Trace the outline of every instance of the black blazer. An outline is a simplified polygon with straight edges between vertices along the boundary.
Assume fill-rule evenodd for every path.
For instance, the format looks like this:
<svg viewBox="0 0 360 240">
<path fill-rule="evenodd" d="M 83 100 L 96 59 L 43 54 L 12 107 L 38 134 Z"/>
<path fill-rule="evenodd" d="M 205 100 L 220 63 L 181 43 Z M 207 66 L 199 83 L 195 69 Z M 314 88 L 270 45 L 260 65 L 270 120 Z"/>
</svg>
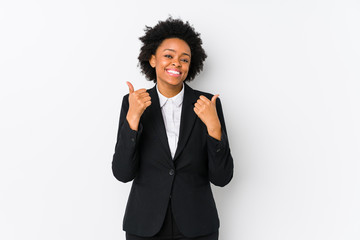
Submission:
<svg viewBox="0 0 360 240">
<path fill-rule="evenodd" d="M 225 186 L 233 177 L 233 161 L 230 151 L 220 99 L 216 103 L 217 111 L 222 127 L 222 138 L 220 142 L 208 135 L 206 126 L 197 116 L 193 110 L 194 104 L 201 94 L 211 99 L 212 95 L 207 93 L 197 91 L 184 84 L 185 88 L 182 110 L 178 146 L 173 160 L 169 148 L 164 122 L 160 107 L 156 86 L 148 90 L 151 97 L 152 104 L 146 109 L 141 118 L 138 131 L 131 130 L 125 116 L 129 108 L 128 94 L 124 96 L 121 111 L 116 145 L 112 163 L 112 170 L 115 177 L 122 182 L 133 181 L 125 213 L 123 224 L 124 231 L 140 236 L 147 237 L 155 235 L 160 229 L 163 223 L 169 201 L 171 201 L 172 211 L 178 227 L 182 234 L 188 237 L 195 237 L 212 233 L 219 229 L 219 221 L 216 207 L 210 186 L 210 182 L 218 186 Z"/>
</svg>

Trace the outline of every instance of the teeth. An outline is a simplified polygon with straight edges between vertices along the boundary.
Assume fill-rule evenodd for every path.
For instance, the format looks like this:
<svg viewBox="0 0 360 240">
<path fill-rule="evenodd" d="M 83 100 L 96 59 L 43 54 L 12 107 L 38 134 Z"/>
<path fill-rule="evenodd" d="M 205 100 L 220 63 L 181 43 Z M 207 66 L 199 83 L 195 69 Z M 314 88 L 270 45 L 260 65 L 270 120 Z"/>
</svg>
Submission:
<svg viewBox="0 0 360 240">
<path fill-rule="evenodd" d="M 172 70 L 168 70 L 169 73 L 178 74 L 180 74 L 180 72 Z"/>
</svg>

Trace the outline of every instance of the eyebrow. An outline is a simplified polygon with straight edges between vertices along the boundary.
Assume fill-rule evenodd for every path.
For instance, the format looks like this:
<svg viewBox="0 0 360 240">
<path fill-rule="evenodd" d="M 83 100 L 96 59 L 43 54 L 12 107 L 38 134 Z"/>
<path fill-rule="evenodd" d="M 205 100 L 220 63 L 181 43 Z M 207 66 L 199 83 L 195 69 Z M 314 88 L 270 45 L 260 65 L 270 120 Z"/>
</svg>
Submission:
<svg viewBox="0 0 360 240">
<path fill-rule="evenodd" d="M 177 52 L 173 49 L 164 49 L 163 51 L 169 50 L 167 51 Z M 182 53 L 183 55 L 187 55 L 187 56 L 191 57 L 190 54 L 186 53 Z"/>
</svg>

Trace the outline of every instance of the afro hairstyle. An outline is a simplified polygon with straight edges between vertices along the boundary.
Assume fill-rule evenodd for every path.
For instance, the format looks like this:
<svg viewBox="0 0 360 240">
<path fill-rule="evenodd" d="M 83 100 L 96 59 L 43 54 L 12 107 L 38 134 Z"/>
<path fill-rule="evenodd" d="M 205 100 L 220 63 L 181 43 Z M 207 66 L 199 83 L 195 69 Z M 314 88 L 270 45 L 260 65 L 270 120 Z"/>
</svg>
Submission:
<svg viewBox="0 0 360 240">
<path fill-rule="evenodd" d="M 153 27 L 146 26 L 145 31 L 145 35 L 139 38 L 143 44 L 140 50 L 138 58 L 141 71 L 149 81 L 157 82 L 155 68 L 152 68 L 149 62 L 151 56 L 155 54 L 157 49 L 162 42 L 166 39 L 173 38 L 178 38 L 184 41 L 189 45 L 191 52 L 191 58 L 189 71 L 185 82 L 193 80 L 197 74 L 201 72 L 203 68 L 203 63 L 207 56 L 202 46 L 202 41 L 200 37 L 200 33 L 196 32 L 194 28 L 188 22 L 184 23 L 181 19 L 174 19 L 171 17 L 164 21 L 160 21 Z"/>
</svg>

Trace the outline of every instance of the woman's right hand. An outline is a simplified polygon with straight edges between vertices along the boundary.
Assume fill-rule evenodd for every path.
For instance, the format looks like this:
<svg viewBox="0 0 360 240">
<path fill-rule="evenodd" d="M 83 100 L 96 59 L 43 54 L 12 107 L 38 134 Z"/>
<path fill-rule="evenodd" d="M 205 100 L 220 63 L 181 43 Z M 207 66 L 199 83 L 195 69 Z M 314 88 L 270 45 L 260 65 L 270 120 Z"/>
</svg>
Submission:
<svg viewBox="0 0 360 240">
<path fill-rule="evenodd" d="M 133 86 L 130 82 L 126 82 L 129 88 L 129 107 L 128 112 L 126 118 L 128 122 L 131 129 L 137 131 L 140 120 L 141 117 L 146 108 L 151 105 L 151 98 L 149 94 L 146 90 L 147 89 L 140 89 L 136 91 L 134 91 L 134 87 Z"/>
</svg>

